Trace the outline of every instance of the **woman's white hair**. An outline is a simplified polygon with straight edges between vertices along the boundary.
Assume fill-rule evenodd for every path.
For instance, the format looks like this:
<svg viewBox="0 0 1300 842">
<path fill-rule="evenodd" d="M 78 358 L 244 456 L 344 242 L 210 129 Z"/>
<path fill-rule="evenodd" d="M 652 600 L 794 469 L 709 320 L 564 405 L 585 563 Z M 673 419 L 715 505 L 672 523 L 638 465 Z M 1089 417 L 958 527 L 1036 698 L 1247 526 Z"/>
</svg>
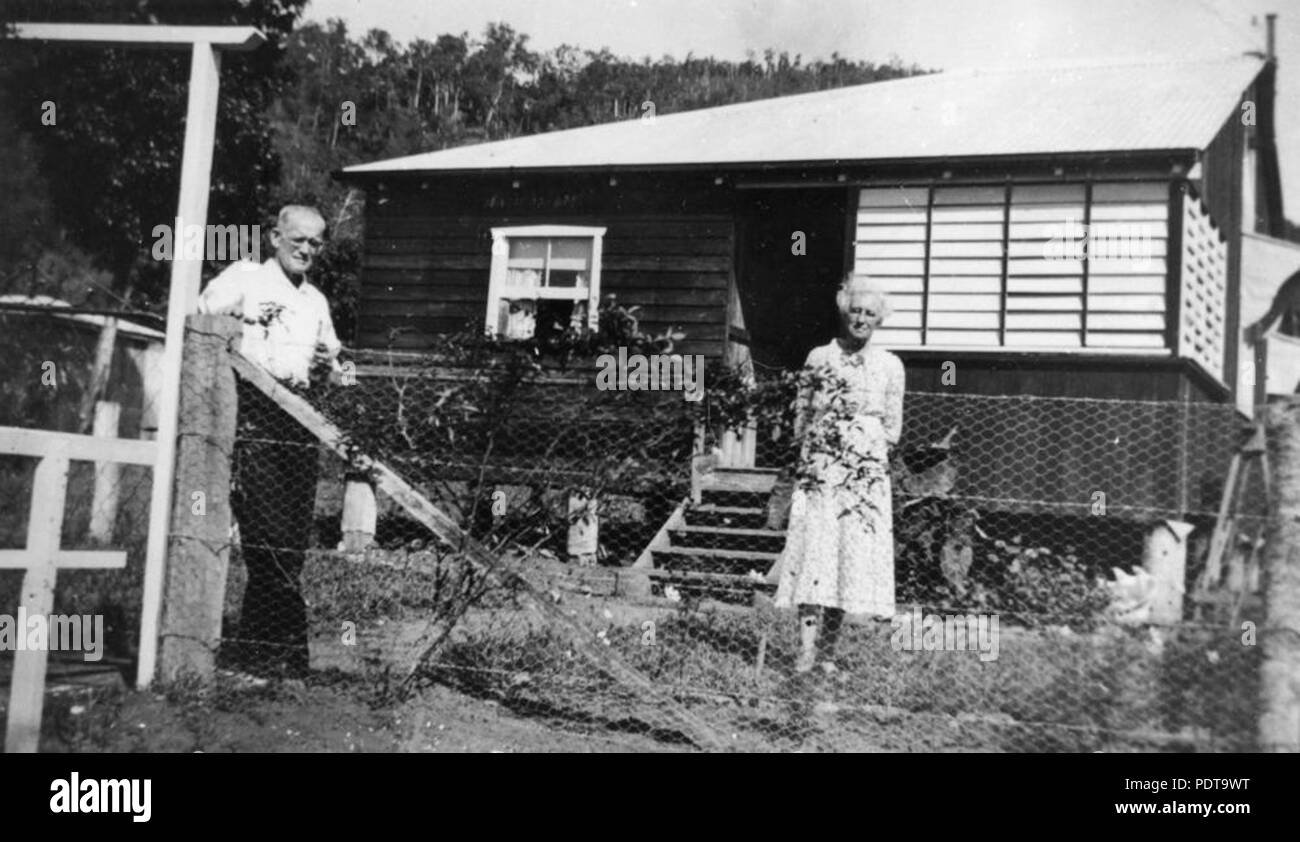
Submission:
<svg viewBox="0 0 1300 842">
<path fill-rule="evenodd" d="M 865 293 L 875 297 L 879 302 L 878 323 L 888 317 L 892 312 L 888 291 L 879 280 L 867 276 L 850 274 L 844 278 L 836 295 L 836 303 L 840 313 L 847 313 L 853 295 Z"/>
</svg>

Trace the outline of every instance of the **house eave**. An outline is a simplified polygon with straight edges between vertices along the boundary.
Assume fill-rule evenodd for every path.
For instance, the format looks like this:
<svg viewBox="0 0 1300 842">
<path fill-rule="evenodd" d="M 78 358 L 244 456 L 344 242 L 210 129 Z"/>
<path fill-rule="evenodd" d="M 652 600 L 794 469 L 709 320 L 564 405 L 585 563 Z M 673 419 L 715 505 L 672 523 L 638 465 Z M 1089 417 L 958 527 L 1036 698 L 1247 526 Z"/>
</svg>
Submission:
<svg viewBox="0 0 1300 842">
<path fill-rule="evenodd" d="M 747 173 L 766 175 L 801 171 L 834 176 L 829 179 L 807 179 L 825 185 L 864 183 L 882 170 L 919 173 L 924 171 L 949 168 L 969 170 L 977 168 L 1021 169 L 1058 166 L 1077 171 L 1104 161 L 1108 167 L 1120 163 L 1190 166 L 1200 150 L 1192 148 L 1167 148 L 1143 150 L 1130 149 L 997 155 L 916 157 L 883 159 L 758 161 L 754 162 L 706 162 L 683 164 L 629 164 L 539 167 L 501 167 L 454 169 L 392 170 L 354 172 L 345 168 L 332 171 L 330 176 L 339 182 L 366 185 L 397 180 L 460 178 L 593 175 L 666 174 L 733 175 Z"/>
</svg>

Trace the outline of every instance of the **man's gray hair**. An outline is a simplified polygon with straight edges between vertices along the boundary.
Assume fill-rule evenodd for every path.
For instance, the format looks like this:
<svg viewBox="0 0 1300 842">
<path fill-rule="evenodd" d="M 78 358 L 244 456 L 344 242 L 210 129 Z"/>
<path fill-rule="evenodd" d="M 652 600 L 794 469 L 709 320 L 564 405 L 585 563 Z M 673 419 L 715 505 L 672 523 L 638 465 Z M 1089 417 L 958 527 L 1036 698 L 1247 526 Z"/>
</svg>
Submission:
<svg viewBox="0 0 1300 842">
<path fill-rule="evenodd" d="M 323 214 L 316 208 L 311 206 L 298 204 L 289 204 L 282 207 L 277 216 L 276 225 L 277 230 L 286 225 L 290 217 L 296 214 L 307 214 L 315 216 L 323 222 L 325 221 Z"/>
<path fill-rule="evenodd" d="M 849 307 L 851 298 L 854 293 L 866 293 L 876 297 L 880 303 L 878 317 L 881 322 L 892 313 L 892 308 L 889 298 L 889 292 L 879 280 L 863 275 L 857 275 L 850 272 L 844 278 L 836 295 L 836 304 L 841 313 L 846 313 Z"/>
</svg>

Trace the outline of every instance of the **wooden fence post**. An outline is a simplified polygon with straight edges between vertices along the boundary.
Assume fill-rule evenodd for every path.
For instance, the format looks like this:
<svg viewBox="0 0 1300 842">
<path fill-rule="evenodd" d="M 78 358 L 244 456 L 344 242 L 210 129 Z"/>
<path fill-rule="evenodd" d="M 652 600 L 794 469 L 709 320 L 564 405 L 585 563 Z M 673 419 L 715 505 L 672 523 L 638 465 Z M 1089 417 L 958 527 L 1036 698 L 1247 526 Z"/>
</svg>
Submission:
<svg viewBox="0 0 1300 842">
<path fill-rule="evenodd" d="M 232 517 L 230 492 L 237 405 L 234 375 L 228 353 L 229 343 L 240 334 L 241 322 L 227 316 L 199 315 L 188 318 L 182 366 L 176 467 L 162 611 L 159 675 L 168 681 L 187 673 L 203 678 L 212 677 L 221 631 L 228 568 Z"/>
<path fill-rule="evenodd" d="M 1151 576 L 1152 584 L 1148 622 L 1164 624 L 1182 623 L 1187 552 L 1187 539 L 1194 528 L 1193 524 L 1170 519 L 1158 521 L 1149 529 L 1144 541 L 1143 566 Z"/>
<path fill-rule="evenodd" d="M 343 552 L 352 553 L 363 552 L 374 544 L 377 530 L 377 504 L 374 488 L 369 479 L 361 475 L 349 475 L 346 480 L 341 522 L 342 542 L 340 548 Z"/>
<path fill-rule="evenodd" d="M 89 528 L 90 538 L 106 543 L 111 542 L 120 499 L 120 464 L 115 462 L 96 462 Z M 116 440 L 120 424 L 120 404 L 108 401 L 97 401 L 94 408 L 93 436 Z"/>
<path fill-rule="evenodd" d="M 1269 440 L 1273 446 L 1274 496 L 1268 542 L 1264 552 L 1265 589 L 1264 599 L 1265 619 L 1259 638 L 1263 656 L 1260 677 L 1261 709 L 1258 727 L 1260 750 L 1300 752 L 1300 404 L 1287 401 L 1268 405 Z"/>
</svg>

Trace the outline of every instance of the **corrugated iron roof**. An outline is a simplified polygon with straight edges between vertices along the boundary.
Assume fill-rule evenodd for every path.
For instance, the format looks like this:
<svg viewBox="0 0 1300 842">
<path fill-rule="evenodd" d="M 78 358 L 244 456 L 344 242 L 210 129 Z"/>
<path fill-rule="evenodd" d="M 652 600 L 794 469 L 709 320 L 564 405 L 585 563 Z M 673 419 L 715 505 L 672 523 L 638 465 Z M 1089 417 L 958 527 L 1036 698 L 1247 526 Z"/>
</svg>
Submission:
<svg viewBox="0 0 1300 842">
<path fill-rule="evenodd" d="M 1205 148 L 1238 107 L 1240 98 L 1264 65 L 1259 58 L 1244 57 L 1218 60 L 1055 64 L 954 71 L 751 102 L 529 136 L 426 153 L 348 167 L 345 174 L 591 167 L 655 167 L 886 160 Z"/>
</svg>

